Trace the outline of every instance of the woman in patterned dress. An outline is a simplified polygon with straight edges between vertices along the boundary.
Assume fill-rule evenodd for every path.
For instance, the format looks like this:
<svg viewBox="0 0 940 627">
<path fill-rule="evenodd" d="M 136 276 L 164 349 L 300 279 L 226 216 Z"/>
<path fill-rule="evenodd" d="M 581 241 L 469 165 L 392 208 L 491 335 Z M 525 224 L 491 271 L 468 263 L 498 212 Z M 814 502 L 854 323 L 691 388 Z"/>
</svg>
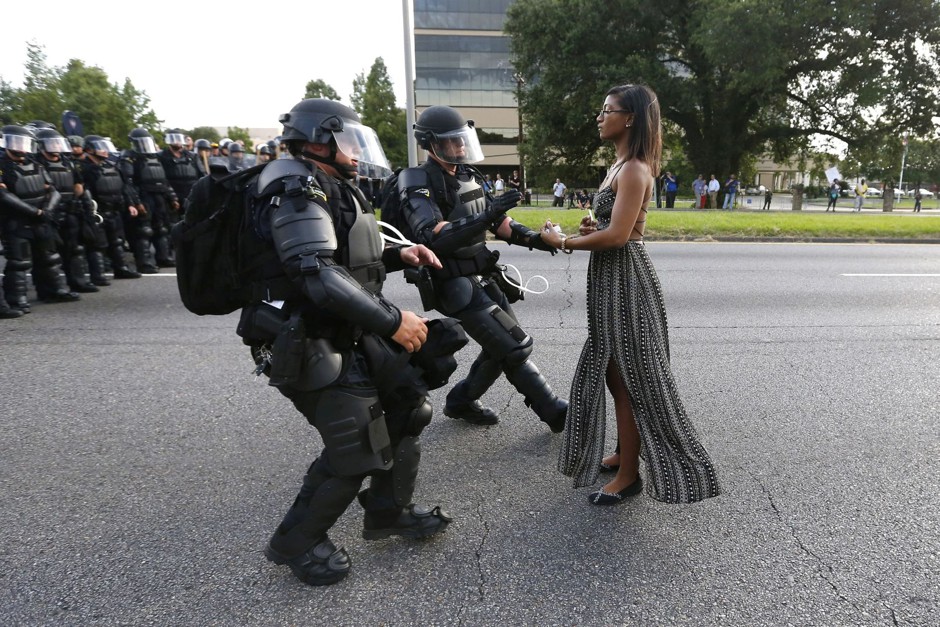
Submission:
<svg viewBox="0 0 940 627">
<path fill-rule="evenodd" d="M 588 336 L 573 380 L 564 443 L 559 456 L 559 471 L 574 478 L 575 488 L 594 483 L 602 470 L 617 473 L 601 489 L 590 494 L 589 501 L 595 505 L 613 505 L 641 492 L 645 483 L 639 473 L 640 457 L 645 461 L 646 489 L 653 498 L 670 503 L 691 503 L 719 494 L 715 470 L 685 412 L 670 368 L 666 313 L 658 279 L 643 244 L 647 205 L 653 192 L 661 157 L 660 112 L 656 95 L 644 85 L 624 85 L 610 89 L 597 119 L 600 138 L 614 144 L 617 157 L 594 200 L 595 221 L 585 216 L 576 238 L 556 233 L 550 220 L 541 233 L 541 239 L 567 253 L 573 250 L 591 250 L 587 287 Z M 619 444 L 615 452 L 603 459 L 605 428 L 605 383 L 614 400 Z"/>
</svg>

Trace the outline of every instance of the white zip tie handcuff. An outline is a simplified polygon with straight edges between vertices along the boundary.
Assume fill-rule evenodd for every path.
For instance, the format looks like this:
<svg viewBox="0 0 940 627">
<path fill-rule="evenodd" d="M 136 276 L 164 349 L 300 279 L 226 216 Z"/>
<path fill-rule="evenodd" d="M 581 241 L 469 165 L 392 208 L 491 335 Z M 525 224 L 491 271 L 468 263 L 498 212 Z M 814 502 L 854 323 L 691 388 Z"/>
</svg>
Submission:
<svg viewBox="0 0 940 627">
<path fill-rule="evenodd" d="M 547 292 L 549 288 L 549 282 L 543 275 L 533 275 L 522 285 L 522 274 L 516 266 L 508 264 L 501 264 L 505 269 L 499 267 L 499 271 L 505 281 L 515 288 L 525 292 L 538 295 Z M 407 246 L 415 246 L 416 244 L 407 239 L 397 228 L 385 222 L 377 219 L 377 223 L 381 228 L 390 230 L 394 235 L 381 234 L 382 239 L 387 242 Z M 529 289 L 528 286 L 534 279 L 541 279 L 545 284 L 544 289 L 540 290 Z M 506 270 L 511 270 L 515 272 L 519 279 L 519 284 L 508 276 Z"/>
</svg>

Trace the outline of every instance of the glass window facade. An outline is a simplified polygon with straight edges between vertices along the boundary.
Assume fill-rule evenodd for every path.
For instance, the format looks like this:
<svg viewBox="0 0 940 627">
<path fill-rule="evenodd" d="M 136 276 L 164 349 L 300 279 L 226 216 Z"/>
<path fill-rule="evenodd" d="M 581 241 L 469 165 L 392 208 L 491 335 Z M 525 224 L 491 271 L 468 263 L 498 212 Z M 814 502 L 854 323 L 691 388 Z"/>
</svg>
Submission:
<svg viewBox="0 0 940 627">
<path fill-rule="evenodd" d="M 423 35 L 415 34 L 416 102 L 419 106 L 439 105 L 464 106 L 516 107 L 515 84 L 512 78 L 513 71 L 509 61 L 510 51 L 508 38 L 504 36 Z"/>
<path fill-rule="evenodd" d="M 502 31 L 507 9 L 514 0 L 414 0 L 414 28 L 419 29 L 493 30 Z"/>
</svg>

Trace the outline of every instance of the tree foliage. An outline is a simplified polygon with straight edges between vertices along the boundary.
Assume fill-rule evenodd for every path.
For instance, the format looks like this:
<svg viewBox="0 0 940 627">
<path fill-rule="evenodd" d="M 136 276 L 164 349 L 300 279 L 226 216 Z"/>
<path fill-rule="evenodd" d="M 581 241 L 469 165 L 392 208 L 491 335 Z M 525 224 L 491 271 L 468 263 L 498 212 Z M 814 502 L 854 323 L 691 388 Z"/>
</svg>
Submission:
<svg viewBox="0 0 940 627">
<path fill-rule="evenodd" d="M 651 3 L 644 0 L 518 0 L 509 8 L 505 31 L 510 35 L 515 69 L 527 79 L 520 102 L 528 133 L 523 148 L 527 161 L 536 165 L 591 162 L 599 154 L 595 118 L 608 88 L 625 83 L 647 83 L 659 96 L 663 117 L 677 127 L 684 150 L 696 171 L 721 175 L 740 171 L 748 156 L 769 153 L 778 160 L 808 152 L 814 139 L 830 138 L 856 149 L 877 144 L 904 129 L 920 135 L 931 132 L 940 108 L 937 94 L 940 83 L 940 4 L 929 0 L 804 0 L 796 3 L 789 0 L 661 0 Z"/>
<path fill-rule="evenodd" d="M 214 127 L 204 126 L 193 128 L 189 135 L 195 139 L 206 139 L 211 142 L 218 142 L 222 137 Z"/>
<path fill-rule="evenodd" d="M 380 56 L 374 62 L 367 77 L 362 72 L 354 78 L 351 100 L 353 107 L 359 114 L 364 124 L 373 128 L 376 132 L 388 159 L 393 167 L 407 166 L 407 142 L 406 115 L 404 109 L 397 108 L 393 87 L 383 60 Z"/>
<path fill-rule="evenodd" d="M 331 100 L 340 101 L 340 97 L 334 88 L 321 79 L 316 79 L 308 82 L 305 89 L 304 99 L 317 98 L 326 98 Z"/>
<path fill-rule="evenodd" d="M 62 113 L 70 109 L 81 118 L 85 133 L 111 137 L 117 146 L 127 145 L 127 135 L 133 128 L 144 127 L 157 137 L 160 133 L 162 122 L 151 109 L 149 96 L 134 86 L 130 79 L 125 79 L 123 86 L 111 83 L 104 71 L 97 67 L 89 67 L 79 60 L 72 58 L 64 68 L 48 67 L 43 47 L 35 43 L 28 43 L 23 87 L 18 89 L 0 79 L 0 118 L 5 123 L 24 123 L 34 120 L 43 120 L 60 126 Z"/>
</svg>

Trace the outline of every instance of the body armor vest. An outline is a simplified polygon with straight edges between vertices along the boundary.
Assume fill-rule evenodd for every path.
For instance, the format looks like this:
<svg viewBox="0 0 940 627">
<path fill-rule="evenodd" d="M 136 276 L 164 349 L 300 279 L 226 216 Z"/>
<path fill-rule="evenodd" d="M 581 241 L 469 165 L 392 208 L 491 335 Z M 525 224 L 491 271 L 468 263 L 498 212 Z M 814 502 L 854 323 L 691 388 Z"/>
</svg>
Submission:
<svg viewBox="0 0 940 627">
<path fill-rule="evenodd" d="M 458 172 L 458 181 L 460 186 L 456 193 L 457 200 L 454 206 L 444 215 L 444 219 L 451 222 L 485 212 L 486 208 L 486 200 L 484 190 L 471 175 Z M 486 233 L 482 232 L 469 244 L 454 251 L 451 256 L 460 259 L 467 259 L 475 256 L 486 247 Z"/>
<path fill-rule="evenodd" d="M 56 161 L 51 161 L 41 158 L 43 164 L 52 179 L 52 185 L 58 190 L 62 197 L 62 205 L 67 206 L 74 197 L 75 174 L 72 165 L 68 163 L 62 158 Z"/>
<path fill-rule="evenodd" d="M 7 161 L 13 166 L 13 170 L 16 174 L 16 181 L 11 190 L 19 199 L 36 208 L 42 208 L 45 202 L 46 192 L 45 186 L 48 180 L 38 163 L 28 160 L 21 162 Z"/>
<path fill-rule="evenodd" d="M 340 242 L 345 241 L 340 250 L 340 254 L 336 261 L 345 267 L 361 286 L 373 293 L 378 293 L 384 283 L 386 273 L 382 259 L 383 243 L 371 204 L 362 195 L 358 188 L 346 181 L 338 182 L 321 171 L 317 171 L 316 180 L 326 194 Z"/>
<path fill-rule="evenodd" d="M 100 203 L 108 205 L 116 208 L 123 204 L 123 192 L 124 180 L 114 164 L 108 161 L 106 161 L 95 166 L 98 174 L 92 193 L 94 198 Z"/>
<path fill-rule="evenodd" d="M 175 157 L 172 153 L 167 152 L 161 161 L 165 172 L 165 176 L 168 181 L 181 184 L 194 183 L 200 176 L 195 164 L 192 154 L 184 151 L 179 157 Z"/>
<path fill-rule="evenodd" d="M 162 164 L 156 155 L 137 155 L 134 161 L 135 182 L 140 190 L 146 192 L 163 192 L 167 191 L 169 186 L 166 174 Z"/>
</svg>

